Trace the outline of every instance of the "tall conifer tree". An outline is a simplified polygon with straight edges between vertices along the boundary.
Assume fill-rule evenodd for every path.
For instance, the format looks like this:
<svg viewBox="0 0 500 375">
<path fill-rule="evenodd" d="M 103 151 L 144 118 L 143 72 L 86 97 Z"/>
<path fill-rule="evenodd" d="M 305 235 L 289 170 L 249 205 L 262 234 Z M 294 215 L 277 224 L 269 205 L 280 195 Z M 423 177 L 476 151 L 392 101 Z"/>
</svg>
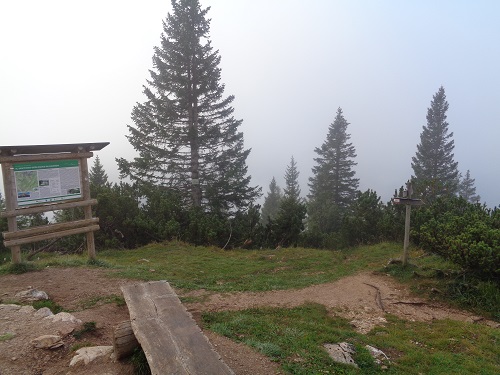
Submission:
<svg viewBox="0 0 500 375">
<path fill-rule="evenodd" d="M 134 181 L 145 181 L 178 191 L 184 198 L 186 205 L 220 211 L 229 211 L 246 207 L 261 193 L 259 188 L 249 186 L 250 178 L 247 174 L 246 160 L 251 150 L 244 150 L 243 135 L 238 129 L 243 121 L 234 119 L 232 103 L 235 96 L 224 96 L 224 86 L 221 82 L 220 56 L 218 51 L 213 49 L 209 36 L 210 22 L 206 15 L 210 8 L 202 9 L 198 0 L 172 0 L 172 11 L 163 23 L 163 32 L 160 46 L 154 49 L 153 68 L 150 72 L 151 77 L 144 88 L 144 93 L 147 99 L 144 103 L 137 103 L 132 112 L 133 126 L 128 126 L 130 134 L 127 138 L 140 155 L 132 161 L 117 160 L 122 177 L 129 176 Z"/>
<path fill-rule="evenodd" d="M 98 155 L 97 155 L 91 168 L 89 174 L 90 184 L 94 186 L 95 187 L 109 187 L 110 185 L 107 174 L 106 173 Z"/>
<path fill-rule="evenodd" d="M 356 156 L 355 146 L 349 141 L 351 135 L 347 133 L 348 123 L 343 115 L 342 109 L 338 108 L 336 116 L 328 131 L 327 138 L 320 148 L 314 149 L 318 156 L 315 160 L 316 164 L 312 169 L 313 175 L 309 180 L 310 191 L 308 208 L 310 229 L 322 232 L 330 232 L 338 229 L 342 218 L 356 198 L 360 179 L 355 178 L 354 167 L 358 164 L 353 160 Z"/>
<path fill-rule="evenodd" d="M 304 230 L 304 221 L 306 214 L 306 206 L 300 195 L 301 190 L 298 182 L 299 172 L 293 155 L 285 173 L 285 181 L 286 185 L 283 197 L 280 202 L 279 210 L 276 221 L 276 229 L 278 240 L 278 244 L 284 246 L 297 245 L 300 233 Z"/>
<path fill-rule="evenodd" d="M 438 91 L 433 97 L 430 108 L 427 111 L 427 125 L 423 127 L 420 137 L 420 144 L 417 145 L 417 151 L 411 162 L 414 174 L 415 191 L 425 199 L 431 201 L 440 196 L 453 195 L 457 192 L 458 182 L 458 163 L 454 161 L 454 147 L 453 132 L 448 132 L 447 112 L 449 105 L 447 101 L 444 88 L 441 86 Z"/>
<path fill-rule="evenodd" d="M 476 192 L 475 181 L 470 174 L 470 170 L 467 170 L 465 177 L 460 176 L 460 181 L 458 187 L 458 195 L 462 197 L 466 200 L 471 203 L 478 203 L 481 198 Z"/>
<path fill-rule="evenodd" d="M 263 204 L 262 209 L 261 222 L 265 225 L 268 223 L 269 219 L 274 220 L 278 212 L 282 195 L 280 187 L 277 185 L 274 176 L 271 181 L 269 186 L 269 190 Z"/>
</svg>

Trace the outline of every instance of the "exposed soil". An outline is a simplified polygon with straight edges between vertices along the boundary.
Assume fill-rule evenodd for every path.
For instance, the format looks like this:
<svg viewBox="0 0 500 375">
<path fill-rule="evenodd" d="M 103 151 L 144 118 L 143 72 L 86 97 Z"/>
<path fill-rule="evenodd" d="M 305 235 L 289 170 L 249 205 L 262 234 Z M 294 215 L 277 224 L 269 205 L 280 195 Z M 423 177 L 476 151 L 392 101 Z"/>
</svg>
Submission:
<svg viewBox="0 0 500 375">
<path fill-rule="evenodd" d="M 111 302 L 109 296 L 121 296 L 120 285 L 134 282 L 107 277 L 106 270 L 77 268 L 64 269 L 58 268 L 47 268 L 42 271 L 0 277 L 0 303 L 7 304 L 16 301 L 15 294 L 31 287 L 45 291 L 54 302 L 66 309 L 83 322 L 95 322 L 97 330 L 85 334 L 78 340 L 64 328 L 58 330 L 63 337 L 64 346 L 57 349 L 38 349 L 33 347 L 30 340 L 45 334 L 57 334 L 47 326 L 36 321 L 27 321 L 22 313 L 4 313 L 0 318 L 0 337 L 8 333 L 15 334 L 12 338 L 4 341 L 0 340 L 0 375 L 21 374 L 43 375 L 56 374 L 104 374 L 111 375 L 132 374 L 132 366 L 126 361 L 101 360 L 83 367 L 68 367 L 74 353 L 70 348 L 76 344 L 112 345 L 112 332 L 116 324 L 129 318 L 127 307 Z M 407 289 L 395 282 L 388 276 L 363 272 L 334 282 L 296 290 L 249 293 L 212 294 L 204 290 L 187 292 L 176 290 L 180 297 L 199 297 L 204 302 L 184 303 L 199 324 L 202 311 L 236 310 L 262 306 L 294 307 L 309 301 L 323 304 L 331 313 L 348 318 L 357 331 L 364 333 L 385 322 L 384 313 L 390 313 L 407 320 L 427 321 L 446 318 L 462 321 L 479 322 L 492 325 L 496 324 L 469 313 L 411 297 Z M 204 332 L 228 366 L 237 374 L 267 375 L 281 373 L 277 365 L 245 345 L 233 342 L 212 332 Z"/>
</svg>

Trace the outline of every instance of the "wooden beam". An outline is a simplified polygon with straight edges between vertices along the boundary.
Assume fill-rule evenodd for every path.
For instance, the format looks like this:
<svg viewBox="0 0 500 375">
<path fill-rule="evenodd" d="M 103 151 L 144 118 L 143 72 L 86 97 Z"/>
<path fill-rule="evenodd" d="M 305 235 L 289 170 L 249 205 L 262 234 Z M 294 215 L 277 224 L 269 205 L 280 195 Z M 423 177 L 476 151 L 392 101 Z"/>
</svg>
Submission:
<svg viewBox="0 0 500 375">
<path fill-rule="evenodd" d="M 96 199 L 88 199 L 84 200 L 73 201 L 65 203 L 59 203 L 36 206 L 24 208 L 20 208 L 13 210 L 9 210 L 0 212 L 0 217 L 13 217 L 43 212 L 53 211 L 72 208 L 79 207 L 84 207 L 98 204 Z"/>
<path fill-rule="evenodd" d="M 90 179 L 88 169 L 88 163 L 87 159 L 81 159 L 80 163 L 80 167 L 81 185 L 82 189 L 83 199 L 88 200 L 91 198 L 90 187 Z M 92 231 L 86 233 L 86 242 L 88 255 L 90 260 L 96 259 L 96 253 L 94 237 L 94 233 Z M 92 219 L 92 211 L 91 206 L 85 206 L 83 209 L 85 219 Z"/>
<path fill-rule="evenodd" d="M 186 310 L 173 290 L 165 280 L 145 283 L 125 285 L 121 287 L 130 315 L 132 329 L 144 352 L 153 375 L 174 374 L 180 375 L 199 374 L 206 374 L 229 375 L 234 373 L 222 360 L 191 316 Z"/>
<path fill-rule="evenodd" d="M 66 230 L 59 231 L 54 233 L 49 233 L 32 236 L 24 238 L 9 240 L 11 241 L 4 241 L 4 245 L 7 247 L 19 246 L 24 244 L 36 242 L 51 239 L 67 236 L 78 234 L 87 233 L 99 230 L 100 229 L 99 225 L 92 225 L 90 226 L 84 227 Z"/>
<path fill-rule="evenodd" d="M 6 209 L 9 211 L 15 210 L 17 206 L 17 200 L 15 182 L 13 169 L 11 163 L 1 163 L 2 169 L 4 186 L 5 198 Z M 19 245 L 11 247 L 11 262 L 14 264 L 20 264 L 22 259 L 21 256 L 21 249 Z M 12 217 L 7 217 L 8 226 L 8 230 L 12 232 L 17 231 L 17 221 L 15 216 L 10 216 Z"/>
<path fill-rule="evenodd" d="M 43 161 L 60 160 L 89 158 L 93 156 L 93 152 L 83 152 L 79 153 L 71 153 L 49 154 L 28 155 L 6 156 L 0 156 L 0 163 L 17 163 L 37 161 Z"/>
<path fill-rule="evenodd" d="M 98 224 L 99 220 L 98 218 L 92 218 L 90 219 L 80 220 L 40 226 L 14 231 L 16 232 L 3 232 L 3 236 L 5 240 L 10 240 L 20 238 L 28 237 L 40 234 L 44 234 L 50 232 L 55 232 L 63 230 L 78 228 L 89 226 L 94 224 Z"/>
</svg>

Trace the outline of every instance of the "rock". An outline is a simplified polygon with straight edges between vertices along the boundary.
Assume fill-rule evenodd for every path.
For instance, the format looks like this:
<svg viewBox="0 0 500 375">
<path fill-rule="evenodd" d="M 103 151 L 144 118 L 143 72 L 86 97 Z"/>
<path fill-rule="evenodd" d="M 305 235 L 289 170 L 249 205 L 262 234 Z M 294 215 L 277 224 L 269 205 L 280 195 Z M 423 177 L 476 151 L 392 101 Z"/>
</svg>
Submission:
<svg viewBox="0 0 500 375">
<path fill-rule="evenodd" d="M 22 306 L 13 304 L 3 304 L 1 305 L 0 306 L 0 311 L 8 312 L 11 311 L 16 311 L 20 310 Z"/>
<path fill-rule="evenodd" d="M 54 323 L 57 322 L 69 322 L 77 325 L 82 324 L 82 321 L 76 318 L 72 315 L 66 312 L 60 312 L 60 313 L 53 315 L 46 316 L 46 317 L 42 319 L 49 320 Z"/>
<path fill-rule="evenodd" d="M 364 346 L 370 353 L 373 358 L 378 365 L 382 365 L 385 363 L 390 363 L 388 356 L 382 351 L 372 346 L 368 345 Z"/>
<path fill-rule="evenodd" d="M 35 313 L 36 310 L 31 306 L 29 305 L 24 305 L 26 306 L 22 306 L 19 310 L 20 313 L 28 314 L 32 314 Z"/>
<path fill-rule="evenodd" d="M 52 311 L 48 308 L 46 307 L 44 307 L 39 309 L 35 312 L 35 316 L 41 318 L 47 317 L 48 316 L 53 315 Z"/>
<path fill-rule="evenodd" d="M 78 349 L 75 353 L 77 354 L 72 358 L 69 366 L 73 366 L 81 364 L 86 365 L 95 360 L 103 357 L 107 356 L 111 357 L 113 353 L 113 346 L 98 346 L 94 347 L 86 347 Z"/>
<path fill-rule="evenodd" d="M 40 291 L 35 288 L 31 288 L 27 290 L 19 292 L 15 294 L 15 297 L 19 298 L 21 301 L 30 302 L 42 300 L 47 300 L 49 299 L 48 295 L 44 291 Z"/>
<path fill-rule="evenodd" d="M 348 364 L 353 366 L 357 368 L 359 366 L 355 362 L 352 357 L 355 353 L 355 349 L 353 345 L 349 343 L 343 342 L 338 344 L 324 344 L 325 349 L 326 349 L 330 356 L 333 360 L 339 363 Z"/>
<path fill-rule="evenodd" d="M 31 341 L 31 342 L 35 348 L 50 349 L 54 349 L 60 347 L 64 345 L 60 336 L 56 335 L 44 335 L 36 338 Z"/>
</svg>

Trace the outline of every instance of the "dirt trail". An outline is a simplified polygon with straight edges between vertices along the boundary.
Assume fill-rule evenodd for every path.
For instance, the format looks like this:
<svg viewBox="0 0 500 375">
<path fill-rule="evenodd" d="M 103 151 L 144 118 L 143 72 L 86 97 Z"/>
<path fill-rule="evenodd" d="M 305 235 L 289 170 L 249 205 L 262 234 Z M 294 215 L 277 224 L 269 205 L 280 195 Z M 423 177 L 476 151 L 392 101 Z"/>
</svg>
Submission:
<svg viewBox="0 0 500 375">
<path fill-rule="evenodd" d="M 203 290 L 189 292 L 177 291 L 180 297 L 205 296 L 204 302 L 186 303 L 186 307 L 198 322 L 202 311 L 236 310 L 262 306 L 293 307 L 309 301 L 325 305 L 330 312 L 347 318 L 359 332 L 367 332 L 377 325 L 385 323 L 384 314 L 390 313 L 408 320 L 426 321 L 445 318 L 474 322 L 482 319 L 469 313 L 452 309 L 435 303 L 413 298 L 405 287 L 396 283 L 388 276 L 370 273 L 362 273 L 330 283 L 313 286 L 297 290 L 276 291 L 257 293 L 243 293 L 211 294 Z M 121 296 L 120 285 L 133 282 L 106 277 L 107 270 L 76 268 L 65 269 L 57 268 L 48 268 L 41 271 L 17 275 L 0 276 L 0 304 L 14 301 L 17 292 L 33 287 L 46 292 L 53 301 L 66 309 L 74 311 L 73 315 L 84 322 L 96 322 L 97 330 L 80 340 L 96 345 L 112 345 L 112 329 L 118 322 L 129 319 L 127 307 L 103 302 L 113 295 Z M 33 348 L 29 343 L 34 338 L 47 333 L 42 325 L 25 324 L 15 315 L 0 317 L 0 335 L 9 332 L 16 332 L 15 338 L 0 342 L 0 374 L 45 374 L 131 374 L 131 366 L 125 362 L 102 362 L 82 368 L 70 369 L 68 365 L 73 355 L 69 347 L 78 342 L 70 335 L 64 338 L 64 347 L 53 351 Z M 236 343 L 210 332 L 205 333 L 226 363 L 238 374 L 266 375 L 280 373 L 277 364 L 242 344 Z"/>
<path fill-rule="evenodd" d="M 482 319 L 467 312 L 452 309 L 440 304 L 412 297 L 405 287 L 397 283 L 389 276 L 371 273 L 363 273 L 347 277 L 334 282 L 312 286 L 297 290 L 290 290 L 250 293 L 212 294 L 205 302 L 186 304 L 190 309 L 208 311 L 237 310 L 264 306 L 285 307 L 292 307 L 300 305 L 306 302 L 314 302 L 324 305 L 331 312 L 349 319 L 355 328 L 362 333 L 368 333 L 375 325 L 385 323 L 384 314 L 389 313 L 409 321 L 429 321 L 435 319 L 449 319 L 474 322 Z M 200 291 L 185 294 L 189 296 L 200 295 Z"/>
</svg>

